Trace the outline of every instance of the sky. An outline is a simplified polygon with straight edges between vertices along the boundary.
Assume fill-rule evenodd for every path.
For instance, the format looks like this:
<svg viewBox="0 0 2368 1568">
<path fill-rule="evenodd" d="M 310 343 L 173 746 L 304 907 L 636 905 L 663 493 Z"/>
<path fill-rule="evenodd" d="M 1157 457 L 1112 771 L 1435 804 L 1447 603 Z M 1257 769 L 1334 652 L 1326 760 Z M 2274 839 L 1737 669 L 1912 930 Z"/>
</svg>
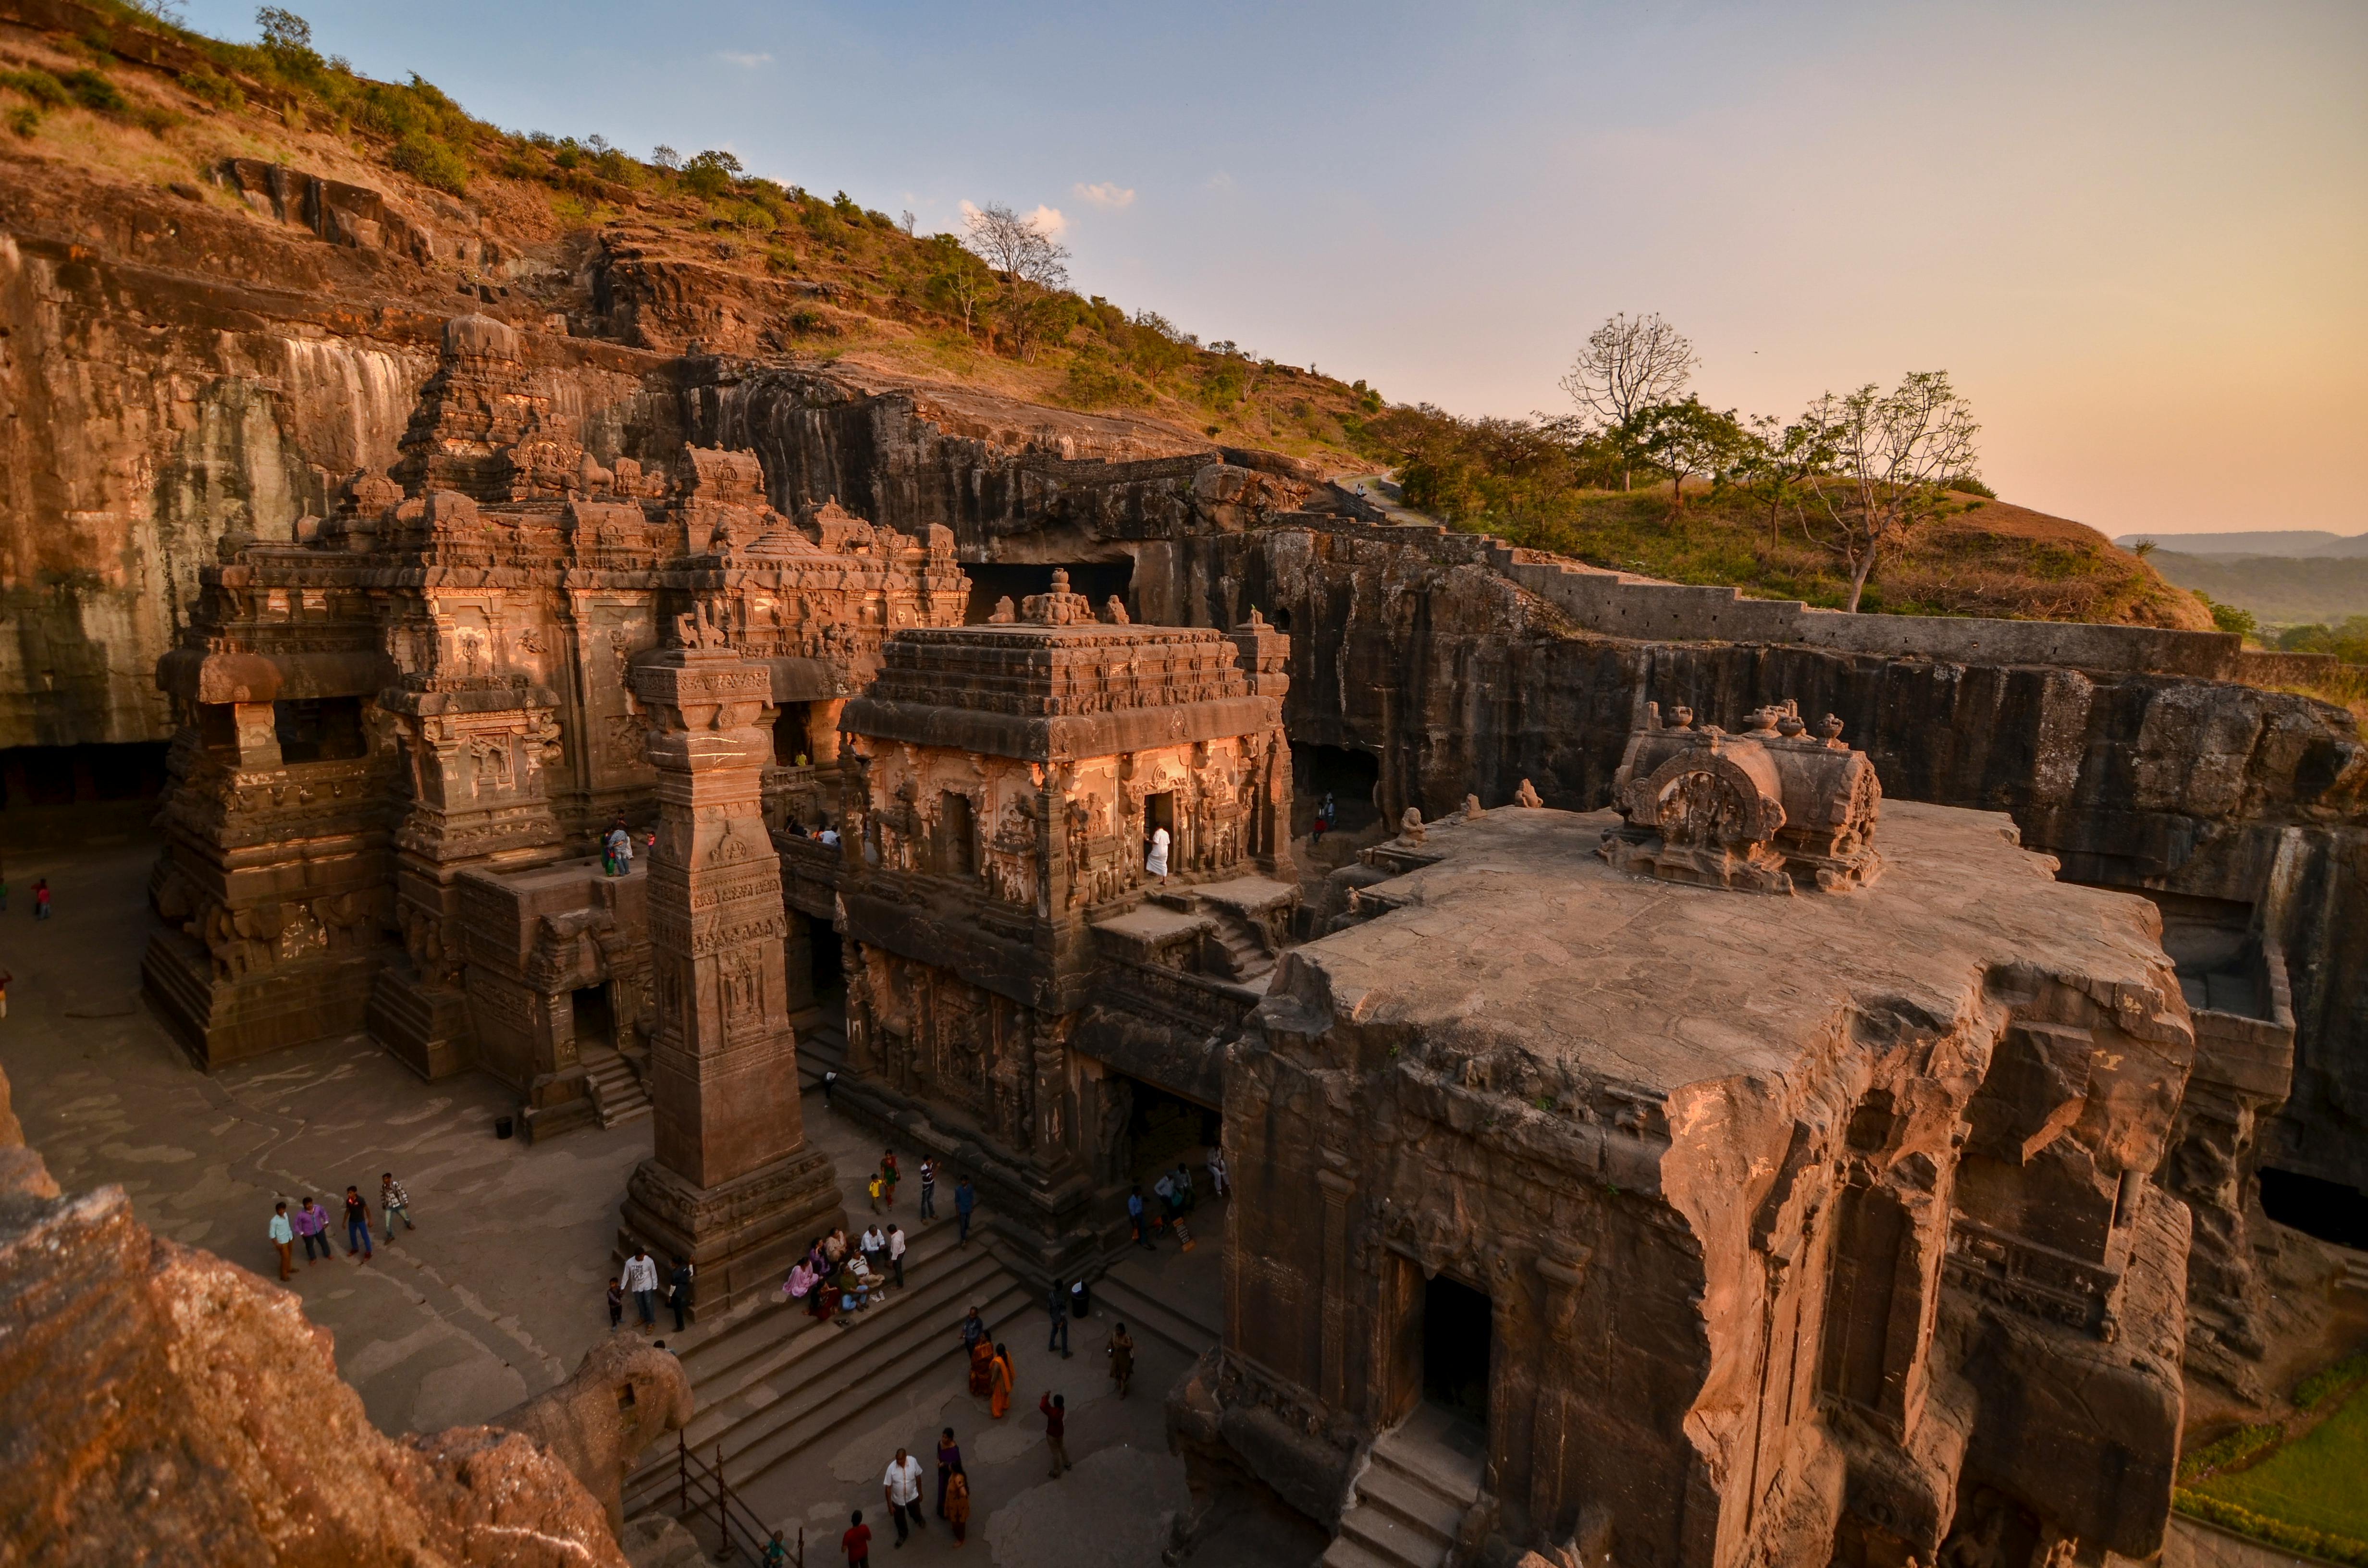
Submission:
<svg viewBox="0 0 2368 1568">
<path fill-rule="evenodd" d="M 1159 312 L 1190 331 L 1467 415 L 1565 410 L 1557 381 L 1587 331 L 1615 312 L 1659 312 L 1691 337 L 1703 361 L 1695 385 L 1713 405 L 1790 415 L 1818 392 L 1944 369 L 1975 405 L 1985 477 L 2006 497 L 2109 532 L 2368 528 L 2368 6 L 2331 4 L 1710 3 L 1123 6 L 676 0 L 676 4 L 294 0 L 321 48 L 379 77 L 418 73 L 496 124 L 649 148 L 731 150 L 752 171 L 953 230 L 965 202 L 1004 201 L 1059 224 L 1079 290 Z M 251 5 L 187 0 L 187 22 L 221 37 L 254 38 Z"/>
</svg>

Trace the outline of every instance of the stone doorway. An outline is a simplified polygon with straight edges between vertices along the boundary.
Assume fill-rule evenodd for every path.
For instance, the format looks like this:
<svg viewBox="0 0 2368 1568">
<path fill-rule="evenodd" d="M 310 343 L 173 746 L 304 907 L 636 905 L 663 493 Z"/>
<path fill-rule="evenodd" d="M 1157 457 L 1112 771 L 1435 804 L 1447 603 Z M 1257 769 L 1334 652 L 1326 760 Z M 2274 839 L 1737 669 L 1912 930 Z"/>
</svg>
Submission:
<svg viewBox="0 0 2368 1568">
<path fill-rule="evenodd" d="M 614 1014 L 606 983 L 575 990 L 570 994 L 577 1054 L 614 1050 L 618 1047 Z"/>
<path fill-rule="evenodd" d="M 1487 1422 L 1493 1329 L 1493 1307 L 1487 1295 L 1442 1273 L 1428 1279 L 1423 1299 L 1423 1394 L 1425 1401 L 1486 1430 Z"/>
<path fill-rule="evenodd" d="M 1194 1178 L 1196 1197 L 1206 1197 L 1206 1149 L 1220 1141 L 1222 1121 L 1219 1112 L 1130 1076 L 1132 1108 L 1128 1123 L 1128 1166 L 1131 1176 L 1143 1182 L 1147 1191 L 1160 1174 L 1183 1164 Z"/>
<path fill-rule="evenodd" d="M 812 925 L 809 968 L 813 1005 L 843 1015 L 846 989 L 842 935 L 837 923 L 815 919 Z"/>
</svg>

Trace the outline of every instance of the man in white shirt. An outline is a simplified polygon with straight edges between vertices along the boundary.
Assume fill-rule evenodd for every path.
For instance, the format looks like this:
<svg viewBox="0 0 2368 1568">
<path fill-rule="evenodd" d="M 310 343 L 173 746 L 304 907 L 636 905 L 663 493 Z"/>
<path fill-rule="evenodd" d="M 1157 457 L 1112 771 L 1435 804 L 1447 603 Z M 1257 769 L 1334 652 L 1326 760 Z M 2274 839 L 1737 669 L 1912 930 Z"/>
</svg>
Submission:
<svg viewBox="0 0 2368 1568">
<path fill-rule="evenodd" d="M 1221 1148 L 1212 1144 L 1209 1151 L 1206 1165 L 1212 1182 L 1213 1195 L 1220 1199 L 1226 1196 L 1228 1173 Z"/>
<path fill-rule="evenodd" d="M 644 1247 L 637 1246 L 636 1251 L 625 1263 L 621 1280 L 624 1290 L 635 1300 L 641 1325 L 650 1328 L 655 1326 L 655 1299 L 658 1278 L 655 1263 Z"/>
<path fill-rule="evenodd" d="M 826 846 L 837 846 L 840 841 L 840 835 L 834 827 L 825 826 L 816 835 L 817 842 Z"/>
<path fill-rule="evenodd" d="M 921 1489 L 921 1465 L 900 1447 L 883 1478 L 883 1491 L 894 1524 L 897 1546 L 904 1545 L 908 1534 L 907 1518 L 913 1528 L 926 1528 L 924 1517 L 918 1504 Z"/>
<path fill-rule="evenodd" d="M 865 1261 L 874 1274 L 880 1273 L 888 1244 L 885 1234 L 875 1222 L 861 1234 L 859 1246 Z"/>
<path fill-rule="evenodd" d="M 906 1249 L 906 1238 L 900 1225 L 892 1225 L 887 1237 L 889 1257 L 893 1267 L 895 1285 L 901 1289 L 905 1284 L 903 1261 Z"/>
</svg>

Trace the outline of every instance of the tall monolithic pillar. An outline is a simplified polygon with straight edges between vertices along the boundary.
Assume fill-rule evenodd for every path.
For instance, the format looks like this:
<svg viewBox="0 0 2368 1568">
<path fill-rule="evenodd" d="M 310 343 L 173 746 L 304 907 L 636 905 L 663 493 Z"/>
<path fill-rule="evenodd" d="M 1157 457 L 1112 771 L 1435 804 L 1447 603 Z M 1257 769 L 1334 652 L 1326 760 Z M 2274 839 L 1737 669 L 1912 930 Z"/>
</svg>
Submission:
<svg viewBox="0 0 2368 1568">
<path fill-rule="evenodd" d="M 697 1310 L 721 1312 L 735 1300 L 776 1285 L 811 1237 L 843 1221 L 830 1162 L 804 1142 L 783 954 L 789 925 L 776 858 L 761 814 L 761 772 L 771 753 L 770 670 L 739 658 L 702 614 L 677 618 L 678 642 L 632 671 L 631 686 L 650 716 L 649 756 L 657 771 L 661 823 L 647 870 L 657 1027 L 651 1051 L 655 1152 L 629 1180 L 620 1246 L 647 1244 L 663 1268 L 678 1254 L 698 1266 Z"/>
</svg>

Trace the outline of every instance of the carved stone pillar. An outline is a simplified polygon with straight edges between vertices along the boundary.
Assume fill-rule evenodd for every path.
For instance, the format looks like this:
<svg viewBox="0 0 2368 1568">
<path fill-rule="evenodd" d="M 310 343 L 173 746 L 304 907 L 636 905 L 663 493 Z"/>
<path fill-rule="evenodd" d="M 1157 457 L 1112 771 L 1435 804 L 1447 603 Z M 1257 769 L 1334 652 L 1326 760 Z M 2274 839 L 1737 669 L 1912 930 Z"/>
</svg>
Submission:
<svg viewBox="0 0 2368 1568">
<path fill-rule="evenodd" d="M 699 1311 L 715 1312 L 777 1281 L 811 1235 L 841 1221 L 841 1206 L 828 1158 L 803 1143 L 796 1057 L 783 967 L 788 915 L 761 812 L 761 774 L 770 749 L 769 670 L 734 655 L 702 618 L 682 632 L 694 646 L 671 649 L 633 672 L 633 689 L 654 718 L 648 750 L 659 775 L 660 828 L 649 859 L 651 937 L 657 998 L 652 1066 L 655 1153 L 633 1172 L 623 1206 L 620 1252 L 644 1241 L 661 1259 L 685 1256 L 700 1268 Z"/>
<path fill-rule="evenodd" d="M 1565 1381 L 1576 1362 L 1578 1335 L 1578 1307 L 1593 1249 L 1569 1245 L 1538 1256 L 1534 1265 L 1543 1280 L 1544 1357 L 1540 1369 L 1553 1370 L 1537 1378 L 1531 1437 L 1531 1494 L 1526 1503 L 1533 1519 L 1548 1529 L 1555 1528 L 1563 1508 L 1565 1484 L 1569 1464 L 1568 1448 L 1575 1436 L 1567 1420 L 1577 1397 Z"/>
</svg>

